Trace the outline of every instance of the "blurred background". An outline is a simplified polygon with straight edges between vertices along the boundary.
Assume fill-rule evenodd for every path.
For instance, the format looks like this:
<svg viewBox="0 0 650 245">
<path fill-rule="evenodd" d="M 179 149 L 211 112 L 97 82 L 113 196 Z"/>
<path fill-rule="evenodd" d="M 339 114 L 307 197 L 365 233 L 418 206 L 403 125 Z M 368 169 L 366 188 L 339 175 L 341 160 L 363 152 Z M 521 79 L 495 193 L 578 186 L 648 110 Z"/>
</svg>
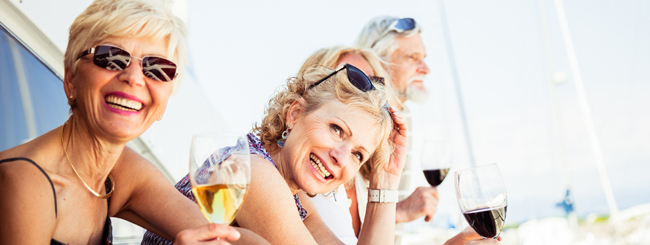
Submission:
<svg viewBox="0 0 650 245">
<path fill-rule="evenodd" d="M 498 163 L 508 191 L 508 209 L 502 244 L 650 244 L 650 122 L 650 2 L 642 0 L 608 1 L 577 0 L 473 1 L 466 0 L 354 1 L 203 1 L 176 1 L 175 12 L 188 23 L 189 64 L 179 92 L 171 98 L 163 120 L 154 124 L 146 133 L 128 144 L 153 161 L 174 184 L 187 173 L 190 139 L 193 134 L 205 132 L 247 133 L 262 117 L 266 103 L 275 90 L 297 71 L 305 59 L 318 49 L 335 45 L 351 45 L 364 25 L 372 18 L 381 15 L 413 18 L 423 27 L 422 36 L 428 55 L 425 60 L 432 71 L 424 82 L 431 96 L 425 104 L 406 103 L 413 113 L 413 146 L 411 188 L 427 185 L 420 168 L 419 156 L 424 139 L 450 141 L 454 150 L 453 171 L 475 165 Z M 61 82 L 68 27 L 91 2 L 87 0 L 0 0 L 0 151 L 28 141 L 60 125 L 65 121 L 68 110 Z M 459 210 L 452 181 L 448 178 L 439 188 L 441 198 L 436 217 L 429 224 L 420 219 L 407 224 L 403 233 L 403 244 L 440 244 L 467 225 Z M 116 243 L 139 243 L 143 230 L 115 218 Z"/>
</svg>

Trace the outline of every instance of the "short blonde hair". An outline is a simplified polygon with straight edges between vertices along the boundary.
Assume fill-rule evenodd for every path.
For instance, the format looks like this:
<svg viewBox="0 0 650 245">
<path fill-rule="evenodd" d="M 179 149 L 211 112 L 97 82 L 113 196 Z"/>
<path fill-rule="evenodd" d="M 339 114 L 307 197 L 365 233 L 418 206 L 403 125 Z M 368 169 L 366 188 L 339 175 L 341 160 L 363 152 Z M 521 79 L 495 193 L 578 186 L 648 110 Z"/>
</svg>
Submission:
<svg viewBox="0 0 650 245">
<path fill-rule="evenodd" d="M 78 16 L 70 27 L 68 44 L 64 57 L 64 65 L 66 72 L 76 73 L 78 58 L 82 52 L 100 44 L 101 41 L 109 37 L 141 38 L 142 37 L 163 40 L 167 46 L 167 57 L 176 63 L 178 75 L 173 81 L 173 92 L 177 89 L 184 70 L 184 66 L 186 59 L 186 41 L 185 26 L 182 20 L 172 13 L 172 2 L 168 0 L 96 0 Z"/>
<path fill-rule="evenodd" d="M 265 110 L 265 115 L 261 123 L 254 126 L 252 132 L 259 136 L 263 144 L 274 146 L 281 137 L 282 132 L 287 129 L 286 117 L 292 103 L 300 99 L 304 99 L 303 105 L 305 109 L 301 117 L 316 110 L 329 101 L 337 100 L 347 105 L 353 106 L 369 113 L 376 122 L 378 128 L 379 144 L 374 153 L 368 158 L 372 165 L 385 164 L 376 160 L 382 159 L 383 154 L 389 154 L 393 149 L 384 149 L 393 125 L 390 113 L 384 106 L 387 102 L 383 85 L 375 84 L 375 90 L 364 92 L 352 85 L 347 77 L 347 70 L 342 71 L 309 90 L 310 86 L 336 70 L 325 67 L 315 67 L 301 73 L 297 76 L 288 79 L 286 85 L 280 88 L 270 100 Z M 269 153 L 280 149 L 276 147 L 270 148 Z"/>
</svg>

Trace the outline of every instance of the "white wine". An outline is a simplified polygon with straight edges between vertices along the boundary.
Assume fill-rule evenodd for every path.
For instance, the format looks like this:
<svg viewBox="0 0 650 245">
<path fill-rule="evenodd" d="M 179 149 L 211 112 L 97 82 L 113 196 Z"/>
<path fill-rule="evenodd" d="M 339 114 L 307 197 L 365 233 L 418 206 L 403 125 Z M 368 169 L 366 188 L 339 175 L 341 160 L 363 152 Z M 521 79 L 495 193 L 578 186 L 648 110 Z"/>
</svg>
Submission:
<svg viewBox="0 0 650 245">
<path fill-rule="evenodd" d="M 201 185 L 192 187 L 192 191 L 201 210 L 208 220 L 214 223 L 221 224 L 230 224 L 234 219 L 243 201 L 246 191 L 246 185 L 230 184 L 216 184 L 212 185 Z"/>
</svg>

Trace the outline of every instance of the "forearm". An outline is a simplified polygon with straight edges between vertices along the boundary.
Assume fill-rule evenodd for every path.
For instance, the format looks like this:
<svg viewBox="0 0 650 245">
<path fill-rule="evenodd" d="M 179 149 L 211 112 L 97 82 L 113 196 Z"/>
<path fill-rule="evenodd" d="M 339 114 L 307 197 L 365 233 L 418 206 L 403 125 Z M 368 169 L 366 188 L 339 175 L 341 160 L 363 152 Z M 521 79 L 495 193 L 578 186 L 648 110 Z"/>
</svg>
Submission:
<svg viewBox="0 0 650 245">
<path fill-rule="evenodd" d="M 384 203 L 372 202 L 368 202 L 362 229 L 359 237 L 358 244 L 394 244 L 394 238 L 396 211 L 396 207 L 397 203 L 393 202 Z M 385 173 L 372 175 L 369 187 L 371 189 L 397 190 L 399 183 L 399 177 Z"/>
<path fill-rule="evenodd" d="M 358 241 L 358 244 L 393 244 L 394 242 L 395 221 L 396 203 L 372 203 L 368 202 L 366 209 L 366 214 Z"/>
</svg>

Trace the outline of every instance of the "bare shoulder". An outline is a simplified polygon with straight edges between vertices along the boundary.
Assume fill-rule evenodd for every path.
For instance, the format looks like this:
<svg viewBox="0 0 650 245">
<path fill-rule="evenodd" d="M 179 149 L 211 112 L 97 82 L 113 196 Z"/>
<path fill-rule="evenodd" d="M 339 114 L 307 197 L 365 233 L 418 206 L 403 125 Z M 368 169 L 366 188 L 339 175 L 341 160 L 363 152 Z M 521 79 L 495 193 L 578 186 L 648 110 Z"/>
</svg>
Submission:
<svg viewBox="0 0 650 245">
<path fill-rule="evenodd" d="M 0 225 L 0 244 L 29 243 L 27 244 L 49 242 L 56 226 L 55 194 L 51 184 L 46 175 L 37 166 L 26 160 L 15 160 L 0 164 L 0 211 L 0 219 L 4 225 Z"/>
<path fill-rule="evenodd" d="M 174 188 L 158 168 L 147 159 L 129 147 L 125 147 L 120 158 L 111 172 L 116 186 L 120 186 L 120 193 L 116 192 L 111 198 L 110 215 L 114 215 L 130 205 L 134 197 L 139 196 L 148 190 L 156 190 L 160 188 Z"/>
<path fill-rule="evenodd" d="M 112 174 L 116 177 L 120 176 L 124 179 L 129 181 L 138 182 L 145 181 L 150 178 L 165 178 L 161 171 L 152 163 L 146 158 L 138 153 L 134 150 L 128 147 L 125 147 L 119 160 L 113 169 Z"/>
<path fill-rule="evenodd" d="M 151 167 L 156 168 L 148 159 L 141 155 L 131 148 L 127 146 L 123 151 L 120 160 L 116 166 L 116 169 L 127 171 L 132 171 L 137 170 L 141 168 L 147 168 Z"/>
<path fill-rule="evenodd" d="M 302 244 L 314 243 L 314 240 L 300 218 L 292 193 L 282 176 L 271 162 L 257 155 L 251 155 L 251 180 L 242 206 L 236 218 L 237 223 L 243 228 L 248 229 L 261 236 L 272 244 L 285 244 L 289 243 Z"/>
<path fill-rule="evenodd" d="M 247 201 L 249 196 L 254 196 L 249 199 L 253 200 L 259 198 L 265 203 L 267 203 L 269 199 L 266 198 L 276 198 L 289 199 L 293 200 L 293 196 L 286 182 L 275 166 L 271 162 L 260 156 L 255 154 L 251 154 L 251 179 L 247 195 Z"/>
</svg>

